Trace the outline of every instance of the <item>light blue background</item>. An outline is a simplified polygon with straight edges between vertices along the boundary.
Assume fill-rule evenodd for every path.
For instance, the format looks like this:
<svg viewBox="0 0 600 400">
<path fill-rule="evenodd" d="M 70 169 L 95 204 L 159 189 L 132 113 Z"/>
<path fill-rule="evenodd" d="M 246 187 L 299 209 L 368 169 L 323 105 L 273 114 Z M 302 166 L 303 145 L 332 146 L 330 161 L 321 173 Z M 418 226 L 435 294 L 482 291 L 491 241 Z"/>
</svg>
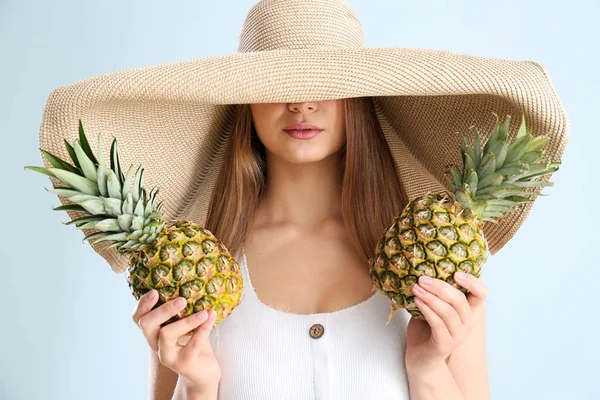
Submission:
<svg viewBox="0 0 600 400">
<path fill-rule="evenodd" d="M 47 95 L 53 88 L 96 75 L 134 67 L 235 52 L 242 23 L 253 0 L 219 1 L 44 1 L 0 1 L 0 169 L 3 179 L 0 201 L 3 218 L 0 241 L 2 317 L 1 321 L 0 398 L 13 400 L 52 399 L 142 399 L 147 397 L 148 346 L 130 317 L 135 304 L 123 276 L 114 274 L 74 227 L 60 224 L 69 219 L 66 213 L 51 210 L 60 204 L 56 196 L 41 189 L 50 185 L 49 178 L 23 169 L 23 165 L 42 165 L 38 145 L 38 130 Z M 510 243 L 487 263 L 484 278 L 489 288 L 487 331 L 488 359 L 493 398 L 498 400 L 541 399 L 600 399 L 600 372 L 597 234 L 598 168 L 600 87 L 598 83 L 600 38 L 598 0 L 481 2 L 477 1 L 444 1 L 350 0 L 365 27 L 367 45 L 435 48 L 492 57 L 535 60 L 547 66 L 572 123 L 572 136 L 559 171 L 552 177 L 557 185 L 543 190 L 550 196 L 540 198 L 525 224 Z"/>
</svg>

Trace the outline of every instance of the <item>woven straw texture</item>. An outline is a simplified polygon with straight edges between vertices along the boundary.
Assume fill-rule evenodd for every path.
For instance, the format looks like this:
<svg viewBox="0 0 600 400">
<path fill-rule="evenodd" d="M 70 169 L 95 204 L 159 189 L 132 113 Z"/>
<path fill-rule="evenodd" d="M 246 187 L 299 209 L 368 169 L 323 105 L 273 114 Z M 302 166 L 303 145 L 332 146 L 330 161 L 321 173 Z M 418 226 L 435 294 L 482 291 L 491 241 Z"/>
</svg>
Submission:
<svg viewBox="0 0 600 400">
<path fill-rule="evenodd" d="M 188 60 L 124 70 L 93 77 L 53 89 L 49 95 L 40 128 L 40 147 L 68 160 L 63 138 L 72 143 L 77 137 L 79 118 L 94 149 L 98 133 L 102 131 L 104 154 L 109 154 L 111 137 L 117 138 L 122 169 L 142 165 L 144 169 L 144 188 L 160 187 L 156 201 L 164 200 L 163 212 L 167 219 L 187 219 L 204 225 L 209 201 L 223 158 L 232 123 L 232 104 L 249 103 L 314 101 L 373 95 L 379 120 L 392 153 L 400 180 L 409 198 L 446 189 L 445 172 L 448 163 L 461 164 L 460 146 L 462 134 L 471 137 L 474 127 L 487 139 L 495 122 L 494 112 L 503 120 L 506 114 L 513 118 L 508 136 L 513 138 L 524 113 L 528 129 L 536 135 L 546 135 L 550 138 L 544 161 L 559 161 L 564 151 L 570 131 L 569 121 L 552 85 L 548 71 L 540 63 L 466 55 L 441 50 L 402 48 L 365 48 L 363 31 L 357 16 L 344 0 L 263 0 L 250 9 L 240 35 L 238 52 L 230 55 Z M 487 223 L 483 228 L 492 256 L 509 241 L 523 223 L 534 203 L 530 203 L 497 224 Z M 92 244 L 93 249 L 106 259 L 116 273 L 127 269 L 128 260 L 113 249 L 103 250 Z M 67 211 L 72 220 L 83 213 Z M 61 196 L 63 205 L 70 202 Z"/>
</svg>

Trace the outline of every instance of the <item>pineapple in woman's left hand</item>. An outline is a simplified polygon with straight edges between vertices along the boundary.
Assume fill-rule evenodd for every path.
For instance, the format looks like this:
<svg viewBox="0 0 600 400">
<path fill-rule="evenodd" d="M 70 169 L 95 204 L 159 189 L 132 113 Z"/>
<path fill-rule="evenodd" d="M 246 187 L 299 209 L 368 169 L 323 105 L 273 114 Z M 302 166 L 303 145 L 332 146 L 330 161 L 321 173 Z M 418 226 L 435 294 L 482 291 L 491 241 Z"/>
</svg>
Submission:
<svg viewBox="0 0 600 400">
<path fill-rule="evenodd" d="M 425 319 L 415 303 L 412 288 L 422 275 L 443 280 L 466 294 L 466 289 L 455 282 L 453 278 L 455 272 L 460 271 L 479 277 L 489 252 L 482 228 L 485 222 L 498 222 L 493 218 L 501 218 L 521 205 L 530 201 L 529 197 L 541 194 L 526 188 L 552 186 L 554 183 L 534 179 L 558 170 L 560 162 L 540 162 L 543 150 L 549 139 L 544 136 L 534 136 L 527 131 L 524 116 L 513 143 L 508 143 L 507 135 L 511 119 L 508 115 L 503 125 L 498 120 L 487 142 L 481 146 L 479 133 L 475 134 L 473 146 L 464 138 L 461 150 L 463 167 L 460 171 L 450 164 L 449 192 L 429 193 L 412 200 L 396 218 L 378 241 L 373 257 L 369 261 L 369 272 L 376 288 L 391 299 L 391 307 L 388 322 L 399 308 L 404 308 L 417 319 Z"/>
</svg>

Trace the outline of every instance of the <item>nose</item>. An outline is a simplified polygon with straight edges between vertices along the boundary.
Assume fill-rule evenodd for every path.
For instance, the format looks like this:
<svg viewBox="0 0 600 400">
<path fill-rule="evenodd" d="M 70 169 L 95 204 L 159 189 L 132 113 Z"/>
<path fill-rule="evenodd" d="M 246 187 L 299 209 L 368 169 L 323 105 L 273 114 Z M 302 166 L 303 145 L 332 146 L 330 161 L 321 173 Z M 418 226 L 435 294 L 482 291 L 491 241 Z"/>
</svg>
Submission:
<svg viewBox="0 0 600 400">
<path fill-rule="evenodd" d="M 304 102 L 302 103 L 288 103 L 288 109 L 293 112 L 296 113 L 310 113 L 315 111 L 318 109 L 317 102 Z"/>
</svg>

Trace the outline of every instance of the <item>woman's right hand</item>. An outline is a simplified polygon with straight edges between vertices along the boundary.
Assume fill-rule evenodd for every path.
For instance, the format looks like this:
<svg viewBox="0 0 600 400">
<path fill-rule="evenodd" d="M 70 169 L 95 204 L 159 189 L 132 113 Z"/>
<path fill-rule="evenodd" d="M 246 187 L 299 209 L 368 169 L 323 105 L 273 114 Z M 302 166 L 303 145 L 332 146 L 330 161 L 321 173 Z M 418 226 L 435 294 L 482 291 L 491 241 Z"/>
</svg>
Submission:
<svg viewBox="0 0 600 400">
<path fill-rule="evenodd" d="M 156 290 L 151 290 L 139 299 L 133 315 L 133 320 L 141 329 L 149 345 L 158 356 L 161 363 L 178 374 L 183 379 L 187 389 L 200 392 L 218 384 L 221 376 L 221 371 L 217 360 L 214 355 L 209 339 L 209 334 L 214 325 L 216 315 L 213 310 L 204 310 L 161 327 L 161 325 L 185 308 L 185 298 L 181 297 L 167 302 L 152 310 L 158 299 L 158 294 Z M 190 337 L 184 335 L 195 328 L 199 328 Z M 183 304 L 177 305 L 177 299 L 184 299 Z M 189 337 L 188 343 L 180 344 L 180 338 L 184 341 Z"/>
</svg>

